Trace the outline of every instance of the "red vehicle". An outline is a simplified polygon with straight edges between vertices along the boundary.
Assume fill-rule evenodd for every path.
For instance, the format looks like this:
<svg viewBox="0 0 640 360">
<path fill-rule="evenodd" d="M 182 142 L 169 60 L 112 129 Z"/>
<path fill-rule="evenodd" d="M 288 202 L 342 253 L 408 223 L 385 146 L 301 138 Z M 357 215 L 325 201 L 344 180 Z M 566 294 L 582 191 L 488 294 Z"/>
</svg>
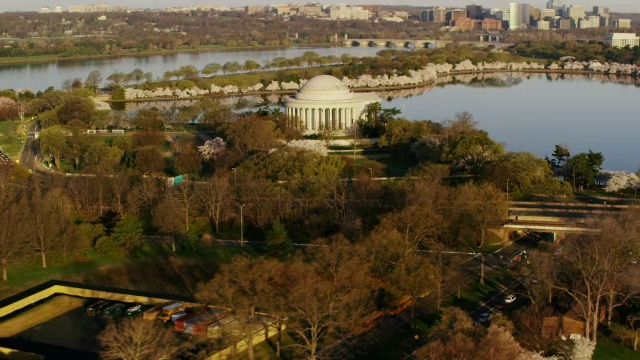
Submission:
<svg viewBox="0 0 640 360">
<path fill-rule="evenodd" d="M 195 316 L 193 313 L 190 313 L 183 317 L 182 317 L 174 322 L 174 331 L 178 332 L 182 332 L 184 331 L 186 326 L 186 322 L 191 319 Z"/>
<path fill-rule="evenodd" d="M 211 324 L 217 321 L 217 316 L 211 313 L 207 313 L 199 318 L 198 320 L 191 325 L 192 327 L 191 333 L 194 335 L 205 335 L 207 332 L 207 327 Z"/>
</svg>

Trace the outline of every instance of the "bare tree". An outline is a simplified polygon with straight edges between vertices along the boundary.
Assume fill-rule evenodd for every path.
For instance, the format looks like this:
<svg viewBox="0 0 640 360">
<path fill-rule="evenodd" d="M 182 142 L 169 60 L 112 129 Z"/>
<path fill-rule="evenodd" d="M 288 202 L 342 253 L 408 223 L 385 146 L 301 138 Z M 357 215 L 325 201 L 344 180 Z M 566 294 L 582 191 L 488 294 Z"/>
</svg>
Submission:
<svg viewBox="0 0 640 360">
<path fill-rule="evenodd" d="M 637 292 L 635 281 L 626 281 L 622 275 L 628 261 L 630 252 L 638 248 L 638 241 L 637 222 L 632 215 L 627 214 L 620 217 L 610 217 L 598 219 L 594 219 L 589 222 L 589 228 L 597 230 L 586 234 L 574 234 L 567 237 L 562 254 L 555 264 L 554 273 L 554 287 L 570 296 L 574 301 L 581 316 L 585 322 L 585 337 L 597 342 L 597 332 L 601 316 L 601 309 L 608 301 L 608 309 L 611 313 L 615 307 L 620 306 L 629 295 Z M 633 283 L 633 290 L 629 287 Z"/>
<path fill-rule="evenodd" d="M 352 330 L 359 325 L 362 318 L 371 311 L 371 293 L 374 283 L 369 274 L 370 264 L 362 249 L 353 246 L 343 237 L 337 237 L 330 240 L 319 240 L 307 255 L 309 259 L 298 259 L 287 267 L 286 277 L 289 288 L 286 304 L 289 310 L 288 328 L 294 333 L 298 341 L 295 345 L 303 350 L 309 355 L 309 359 L 316 359 L 320 342 L 332 334 L 339 333 L 345 329 Z"/>
<path fill-rule="evenodd" d="M 61 230 L 59 219 L 55 212 L 57 203 L 61 201 L 67 201 L 66 197 L 61 189 L 56 189 L 44 195 L 41 183 L 32 185 L 32 196 L 27 202 L 27 218 L 31 231 L 31 235 L 34 249 L 40 254 L 43 269 L 47 267 L 47 255 L 54 247 L 56 241 L 59 237 Z"/>
<path fill-rule="evenodd" d="M 200 286 L 196 294 L 196 298 L 205 303 L 221 307 L 227 309 L 236 321 L 247 345 L 247 353 L 250 360 L 255 358 L 253 346 L 253 340 L 256 335 L 256 328 L 262 325 L 257 315 L 258 307 L 267 300 L 271 292 L 269 279 L 272 267 L 280 265 L 275 261 L 238 256 L 230 263 L 223 265 L 217 275 L 210 281 Z"/>
<path fill-rule="evenodd" d="M 157 322 L 145 321 L 141 319 L 134 318 L 123 320 L 119 322 L 110 322 L 105 329 L 99 336 L 98 339 L 103 349 L 100 354 L 102 359 L 107 360 L 146 360 L 150 359 L 159 360 L 172 360 L 178 358 L 179 354 L 184 350 L 184 345 L 180 342 L 171 329 L 165 327 Z"/>
<path fill-rule="evenodd" d="M 10 263 L 22 252 L 26 249 L 26 241 L 28 238 L 28 227 L 24 222 L 26 220 L 20 210 L 19 203 L 11 203 L 4 206 L 0 206 L 0 265 L 2 268 L 2 280 L 7 282 L 7 269 Z"/>
<path fill-rule="evenodd" d="M 326 124 L 320 128 L 319 132 L 320 138 L 324 141 L 327 148 L 330 148 L 336 137 L 340 134 L 340 130 L 335 126 L 332 126 L 332 124 Z"/>
<path fill-rule="evenodd" d="M 498 227 L 506 219 L 507 211 L 507 205 L 506 200 L 503 194 L 492 186 L 488 184 L 480 185 L 469 185 L 461 187 L 457 195 L 455 202 L 452 206 L 454 210 L 456 222 L 461 239 L 473 239 L 479 249 L 481 262 L 480 273 L 480 283 L 484 285 L 486 245 L 488 245 L 491 230 Z"/>
<path fill-rule="evenodd" d="M 227 175 L 219 176 L 216 175 L 203 184 L 198 187 L 199 196 L 197 197 L 202 208 L 214 225 L 216 233 L 219 233 L 219 228 L 220 222 L 229 218 L 231 213 L 232 206 L 234 202 L 234 195 Z"/>
</svg>

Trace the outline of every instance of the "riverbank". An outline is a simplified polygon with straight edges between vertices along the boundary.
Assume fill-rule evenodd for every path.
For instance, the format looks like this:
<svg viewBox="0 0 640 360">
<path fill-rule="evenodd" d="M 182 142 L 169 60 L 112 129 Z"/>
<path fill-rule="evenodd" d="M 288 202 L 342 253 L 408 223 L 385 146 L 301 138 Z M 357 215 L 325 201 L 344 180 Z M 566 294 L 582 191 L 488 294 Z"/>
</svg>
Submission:
<svg viewBox="0 0 640 360">
<path fill-rule="evenodd" d="M 496 69 L 491 70 L 473 71 L 454 71 L 447 73 L 438 74 L 437 78 L 433 80 L 417 84 L 386 86 L 382 86 L 373 88 L 369 87 L 349 88 L 353 92 L 359 93 L 374 92 L 383 92 L 432 87 L 438 83 L 438 79 L 449 76 L 474 75 L 496 73 L 537 73 L 583 75 L 589 76 L 594 75 L 602 75 L 602 73 L 596 73 L 592 71 L 578 70 L 528 69 L 512 70 Z M 186 100 L 197 100 L 205 98 L 212 98 L 216 99 L 231 98 L 246 96 L 292 95 L 296 93 L 297 89 L 289 90 L 267 91 L 252 91 L 240 93 L 212 93 L 204 95 L 181 97 L 156 97 L 118 100 L 108 99 L 104 99 L 103 102 L 108 103 L 120 104 Z M 634 76 L 625 74 L 611 74 L 611 76 Z"/>
<path fill-rule="evenodd" d="M 114 54 L 90 55 L 67 57 L 59 57 L 56 55 L 49 55 L 25 57 L 7 58 L 0 58 L 0 66 L 9 65 L 21 65 L 82 61 L 121 58 L 128 58 L 169 55 L 184 54 L 210 53 L 215 52 L 252 51 L 277 50 L 279 49 L 298 48 L 339 47 L 332 43 L 319 43 L 317 44 L 308 44 L 300 45 L 296 44 L 287 46 L 280 45 L 278 46 L 271 46 L 249 47 L 251 46 L 237 47 L 206 46 L 196 49 L 158 50 L 153 50 L 137 52 L 129 52 L 122 54 Z"/>
</svg>

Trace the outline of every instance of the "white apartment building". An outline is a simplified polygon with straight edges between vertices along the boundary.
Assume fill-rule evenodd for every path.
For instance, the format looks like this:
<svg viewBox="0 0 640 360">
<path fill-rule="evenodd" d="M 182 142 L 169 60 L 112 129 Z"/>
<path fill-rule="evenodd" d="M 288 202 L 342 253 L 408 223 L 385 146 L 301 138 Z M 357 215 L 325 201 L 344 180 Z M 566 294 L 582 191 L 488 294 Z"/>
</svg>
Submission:
<svg viewBox="0 0 640 360">
<path fill-rule="evenodd" d="M 631 28 L 631 20 L 629 19 L 617 19 L 616 21 L 615 19 L 614 26 L 616 28 Z"/>
<path fill-rule="evenodd" d="M 544 20 L 539 20 L 537 23 L 537 29 L 540 30 L 550 30 L 551 28 L 551 26 L 550 21 Z"/>
<path fill-rule="evenodd" d="M 358 6 L 342 5 L 338 5 L 336 6 L 331 6 L 329 9 L 329 15 L 330 19 L 335 20 L 341 19 L 348 20 L 368 20 L 370 15 L 368 10 L 363 9 L 363 8 Z"/>
<path fill-rule="evenodd" d="M 544 19 L 549 18 L 554 19 L 556 16 L 556 10 L 554 9 L 541 9 L 541 19 Z"/>
<path fill-rule="evenodd" d="M 71 5 L 68 7 L 68 11 L 71 12 L 81 13 L 88 12 L 107 12 L 112 11 L 112 8 L 110 4 L 91 4 L 89 5 Z"/>
<path fill-rule="evenodd" d="M 580 5 L 573 5 L 568 8 L 567 17 L 573 18 L 576 19 L 581 19 L 585 17 L 585 11 L 584 6 Z"/>
<path fill-rule="evenodd" d="M 509 21 L 510 19 L 510 13 L 508 9 L 498 10 L 495 14 L 496 19 L 503 21 Z"/>
<path fill-rule="evenodd" d="M 604 39 L 604 43 L 613 47 L 620 48 L 628 46 L 633 47 L 640 46 L 640 38 L 634 33 L 609 33 Z"/>
<path fill-rule="evenodd" d="M 599 28 L 600 26 L 600 20 L 601 22 L 600 16 L 588 16 L 588 17 L 580 19 L 579 20 L 579 28 L 583 29 L 590 28 Z"/>
</svg>

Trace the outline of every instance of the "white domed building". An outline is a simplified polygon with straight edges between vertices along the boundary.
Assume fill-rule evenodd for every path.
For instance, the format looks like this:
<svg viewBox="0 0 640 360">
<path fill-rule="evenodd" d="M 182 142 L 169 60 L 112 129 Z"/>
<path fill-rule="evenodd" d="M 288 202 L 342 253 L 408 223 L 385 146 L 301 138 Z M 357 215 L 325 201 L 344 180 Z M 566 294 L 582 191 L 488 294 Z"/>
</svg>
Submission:
<svg viewBox="0 0 640 360">
<path fill-rule="evenodd" d="M 298 125 L 305 134 L 311 134 L 316 133 L 323 129 L 327 128 L 344 132 L 355 124 L 369 105 L 380 101 L 375 93 L 365 93 L 357 94 L 349 91 L 348 87 L 338 78 L 328 75 L 320 75 L 311 79 L 304 84 L 294 97 L 289 98 L 286 102 L 286 114 L 292 119 L 298 119 Z"/>
</svg>

